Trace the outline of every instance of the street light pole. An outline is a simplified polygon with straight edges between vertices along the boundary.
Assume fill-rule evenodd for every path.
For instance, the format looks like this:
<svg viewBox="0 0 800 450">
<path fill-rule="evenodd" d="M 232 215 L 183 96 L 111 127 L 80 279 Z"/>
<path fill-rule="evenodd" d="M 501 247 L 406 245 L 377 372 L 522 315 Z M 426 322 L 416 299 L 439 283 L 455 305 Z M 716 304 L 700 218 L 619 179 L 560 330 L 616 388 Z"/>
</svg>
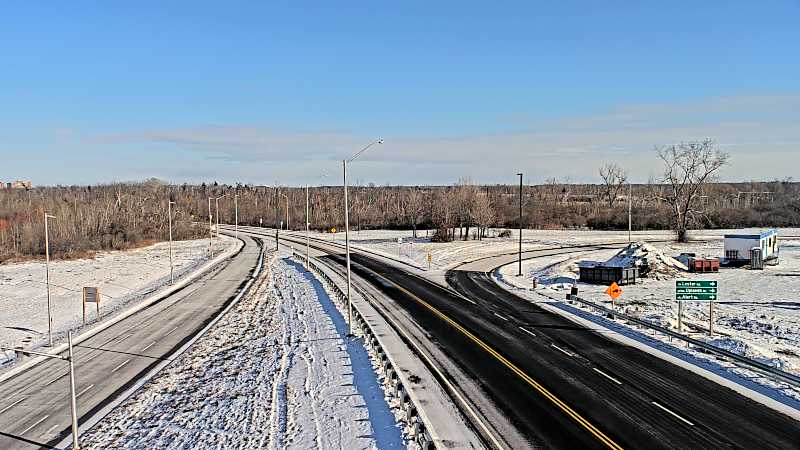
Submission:
<svg viewBox="0 0 800 450">
<path fill-rule="evenodd" d="M 238 194 L 237 192 L 234 196 L 235 210 L 235 236 L 238 240 Z"/>
<path fill-rule="evenodd" d="M 52 319 L 51 298 L 49 278 L 49 241 L 48 218 L 55 218 L 55 216 L 50 215 L 45 212 L 44 215 L 45 242 L 46 258 L 46 281 L 47 299 L 48 321 L 48 344 L 51 348 L 53 346 L 52 333 Z"/>
<path fill-rule="evenodd" d="M 628 240 L 629 244 L 631 244 L 631 240 L 632 220 L 632 188 L 630 182 L 629 184 L 629 193 L 628 198 L 629 202 L 628 207 Z"/>
<path fill-rule="evenodd" d="M 345 227 L 346 249 L 347 288 L 348 310 L 348 334 L 352 336 L 352 316 L 351 293 L 351 266 L 350 257 L 349 234 L 349 210 L 347 184 L 347 160 L 343 160 L 343 175 L 344 197 Z"/>
<path fill-rule="evenodd" d="M 72 340 L 72 332 L 68 331 L 68 356 L 70 380 L 70 384 L 71 400 L 70 404 L 71 408 L 71 423 L 73 439 L 73 443 L 72 448 L 75 450 L 79 450 L 80 447 L 78 439 L 79 432 L 78 425 L 78 421 L 76 401 L 76 393 L 74 367 L 74 358 Z"/>
<path fill-rule="evenodd" d="M 216 222 L 216 235 L 218 239 L 220 235 L 219 222 L 219 205 L 218 200 L 222 197 L 218 197 L 214 199 L 215 201 Z"/>
<path fill-rule="evenodd" d="M 12 351 L 23 354 L 63 360 L 69 362 L 70 394 L 71 425 L 72 437 L 72 449 L 76 450 L 80 449 L 79 441 L 78 414 L 77 416 L 76 398 L 77 398 L 75 386 L 74 363 L 74 357 L 72 339 L 72 332 L 68 331 L 67 335 L 68 349 L 68 356 L 62 356 L 55 354 L 21 349 L 21 348 L 0 347 L 0 350 L 7 351 Z"/>
<path fill-rule="evenodd" d="M 352 335 L 352 310 L 351 287 L 351 268 L 350 255 L 349 232 L 349 210 L 347 184 L 347 164 L 348 160 L 344 159 L 343 162 L 343 177 L 344 199 L 345 227 L 346 249 L 347 284 L 348 318 L 348 323 L 349 335 Z M 365 151 L 375 144 L 383 144 L 383 140 L 381 139 L 372 142 L 351 157 L 349 161 L 353 161 Z"/>
<path fill-rule="evenodd" d="M 212 198 L 208 196 L 208 205 L 209 227 L 209 234 L 210 238 L 209 245 L 209 251 L 210 257 L 213 257 L 213 230 L 212 223 L 211 202 Z"/>
<path fill-rule="evenodd" d="M 174 280 L 173 250 L 172 243 L 173 238 L 172 225 L 172 219 L 171 206 L 176 203 L 172 201 L 168 201 L 169 230 L 169 249 L 170 271 L 170 284 L 173 284 Z"/>
<path fill-rule="evenodd" d="M 310 224 L 309 219 L 309 186 L 310 185 L 306 184 L 306 218 L 305 223 L 306 221 L 306 265 L 307 269 L 310 269 L 310 247 L 309 228 Z"/>
<path fill-rule="evenodd" d="M 518 276 L 522 276 L 522 260 L 521 256 L 522 252 L 522 198 L 523 178 L 523 174 L 518 172 L 519 180 L 519 239 L 518 262 Z"/>
</svg>

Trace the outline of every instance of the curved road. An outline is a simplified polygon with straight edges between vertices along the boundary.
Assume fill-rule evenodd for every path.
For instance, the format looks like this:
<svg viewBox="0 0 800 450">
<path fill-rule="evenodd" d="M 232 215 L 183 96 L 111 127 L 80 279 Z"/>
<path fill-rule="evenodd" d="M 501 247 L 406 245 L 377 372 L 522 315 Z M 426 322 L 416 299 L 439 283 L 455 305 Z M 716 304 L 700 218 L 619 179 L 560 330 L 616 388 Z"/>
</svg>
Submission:
<svg viewBox="0 0 800 450">
<path fill-rule="evenodd" d="M 468 373 L 497 411 L 484 413 L 488 417 L 504 416 L 525 442 L 506 442 L 510 447 L 562 448 L 795 448 L 800 439 L 800 422 L 694 373 L 634 348 L 620 344 L 514 295 L 497 286 L 485 271 L 451 270 L 446 278 L 452 289 L 447 289 L 379 259 L 355 251 L 351 254 L 354 273 L 369 282 L 389 298 L 424 330 L 427 338 L 449 356 L 453 365 Z M 575 252 L 573 248 L 542 250 L 541 255 Z M 335 263 L 342 264 L 341 250 L 328 251 Z M 291 242 L 302 243 L 297 237 L 287 237 Z M 331 248 L 313 242 L 314 247 Z M 481 261 L 481 268 L 493 264 Z"/>
<path fill-rule="evenodd" d="M 260 255 L 261 244 L 252 238 L 242 235 L 245 244 L 240 251 L 183 288 L 159 300 L 74 347 L 79 424 L 84 423 L 125 391 L 158 364 L 168 358 L 226 307 L 242 288 L 255 268 Z M 68 366 L 65 361 L 48 359 L 0 384 L 0 450 L 51 448 L 70 435 L 69 388 Z"/>
</svg>

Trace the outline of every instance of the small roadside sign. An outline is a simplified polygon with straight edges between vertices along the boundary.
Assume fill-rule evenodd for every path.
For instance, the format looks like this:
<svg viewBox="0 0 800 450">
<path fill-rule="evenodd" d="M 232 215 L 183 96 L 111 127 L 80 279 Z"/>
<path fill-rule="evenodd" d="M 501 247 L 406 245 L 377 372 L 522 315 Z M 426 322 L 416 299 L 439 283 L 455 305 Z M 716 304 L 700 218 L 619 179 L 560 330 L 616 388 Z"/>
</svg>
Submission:
<svg viewBox="0 0 800 450">
<path fill-rule="evenodd" d="M 607 289 L 605 292 L 608 295 L 613 299 L 617 299 L 623 292 L 623 291 L 619 285 L 615 282 L 613 282 Z"/>
<path fill-rule="evenodd" d="M 86 323 L 86 303 L 95 303 L 97 312 L 97 318 L 99 318 L 100 295 L 98 287 L 83 287 L 83 320 L 84 326 Z"/>
<path fill-rule="evenodd" d="M 676 280 L 676 301 L 716 301 L 718 294 L 718 281 L 714 280 Z"/>
</svg>

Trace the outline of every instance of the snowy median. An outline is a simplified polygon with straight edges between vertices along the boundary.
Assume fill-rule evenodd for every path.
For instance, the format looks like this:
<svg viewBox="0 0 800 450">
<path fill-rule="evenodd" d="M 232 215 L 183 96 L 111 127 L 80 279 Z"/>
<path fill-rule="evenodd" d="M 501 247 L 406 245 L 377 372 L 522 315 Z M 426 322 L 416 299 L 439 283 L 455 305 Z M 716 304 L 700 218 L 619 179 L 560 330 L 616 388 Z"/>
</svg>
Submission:
<svg viewBox="0 0 800 450">
<path fill-rule="evenodd" d="M 406 448 L 403 435 L 374 372 L 369 356 L 359 340 L 346 340 L 347 325 L 321 284 L 301 266 L 288 259 L 272 257 L 268 269 L 249 293 L 185 353 L 82 436 L 83 446 L 89 448 Z"/>
</svg>

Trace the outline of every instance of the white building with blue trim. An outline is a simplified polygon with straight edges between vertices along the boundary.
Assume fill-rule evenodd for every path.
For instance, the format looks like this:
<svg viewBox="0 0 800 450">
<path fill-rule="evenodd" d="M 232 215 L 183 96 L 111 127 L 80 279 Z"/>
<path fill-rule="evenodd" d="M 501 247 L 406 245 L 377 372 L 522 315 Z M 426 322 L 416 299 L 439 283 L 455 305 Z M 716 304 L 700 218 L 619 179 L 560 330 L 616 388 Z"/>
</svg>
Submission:
<svg viewBox="0 0 800 450">
<path fill-rule="evenodd" d="M 746 264 L 751 261 L 753 249 L 761 249 L 762 258 L 765 263 L 774 264 L 778 262 L 779 251 L 778 242 L 778 233 L 776 229 L 762 231 L 753 233 L 731 234 L 724 235 L 724 264 L 731 265 Z"/>
</svg>

